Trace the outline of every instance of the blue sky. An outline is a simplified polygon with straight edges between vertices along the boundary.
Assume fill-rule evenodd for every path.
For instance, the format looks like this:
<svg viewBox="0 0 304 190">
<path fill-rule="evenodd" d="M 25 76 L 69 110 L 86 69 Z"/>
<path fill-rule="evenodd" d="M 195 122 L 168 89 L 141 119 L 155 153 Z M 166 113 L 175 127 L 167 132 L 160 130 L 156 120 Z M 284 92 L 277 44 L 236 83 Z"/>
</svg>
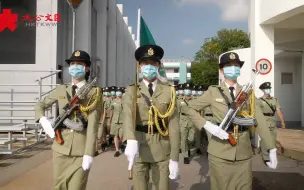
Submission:
<svg viewBox="0 0 304 190">
<path fill-rule="evenodd" d="M 116 0 L 117 5 L 119 3 L 123 4 L 123 15 L 128 17 L 129 26 L 132 26 L 133 33 L 136 34 L 137 17 L 137 10 L 140 5 L 141 9 L 141 14 L 146 22 L 157 44 L 164 48 L 165 54 L 164 58 L 180 58 L 183 56 L 188 59 L 192 60 L 196 53 L 203 44 L 205 38 L 215 36 L 217 31 L 223 28 L 236 28 L 241 29 L 247 32 L 248 28 L 247 18 L 248 12 L 248 6 L 249 0 Z"/>
</svg>

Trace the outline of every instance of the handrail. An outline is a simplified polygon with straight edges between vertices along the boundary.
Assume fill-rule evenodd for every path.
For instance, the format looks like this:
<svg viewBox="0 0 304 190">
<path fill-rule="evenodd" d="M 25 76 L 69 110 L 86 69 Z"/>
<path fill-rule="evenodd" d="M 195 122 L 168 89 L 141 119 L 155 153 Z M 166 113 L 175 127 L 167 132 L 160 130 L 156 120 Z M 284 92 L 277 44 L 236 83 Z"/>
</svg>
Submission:
<svg viewBox="0 0 304 190">
<path fill-rule="evenodd" d="M 37 103 L 37 101 L 0 101 L 0 103 Z"/>
<path fill-rule="evenodd" d="M 38 84 L 0 84 L 0 86 L 41 86 Z M 40 85 L 43 86 L 56 86 L 59 84 L 43 84 L 45 85 Z"/>
<path fill-rule="evenodd" d="M 61 70 L 0 70 L 0 72 L 59 72 L 60 71 L 61 73 Z"/>
<path fill-rule="evenodd" d="M 59 73 L 62 72 L 60 71 L 62 70 L 58 71 L 43 77 L 40 77 L 41 80 L 49 77 Z M 36 80 L 36 81 L 40 81 L 38 80 L 40 79 Z"/>
<path fill-rule="evenodd" d="M 47 93 L 42 93 L 42 86 L 46 86 L 42 84 L 42 80 L 52 76 L 61 72 L 63 71 L 61 70 L 56 70 L 55 72 L 43 77 L 41 77 L 37 80 L 36 81 L 38 82 L 39 88 L 38 95 L 39 93 L 38 100 L 41 100 L 42 96 L 43 96 L 48 93 L 52 91 L 48 91 Z M 48 85 L 51 86 L 57 86 L 58 84 L 54 85 Z M 51 90 L 53 90 L 52 88 Z"/>
</svg>

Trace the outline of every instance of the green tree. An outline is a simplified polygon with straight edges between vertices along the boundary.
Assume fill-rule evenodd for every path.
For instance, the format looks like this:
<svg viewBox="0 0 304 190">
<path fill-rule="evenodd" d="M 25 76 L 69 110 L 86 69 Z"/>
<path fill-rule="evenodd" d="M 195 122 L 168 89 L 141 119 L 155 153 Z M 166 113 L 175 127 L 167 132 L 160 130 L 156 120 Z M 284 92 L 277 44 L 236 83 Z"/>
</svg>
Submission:
<svg viewBox="0 0 304 190">
<path fill-rule="evenodd" d="M 246 48 L 250 47 L 250 43 L 249 36 L 244 31 L 236 29 L 223 29 L 218 31 L 216 36 L 210 38 L 206 38 L 204 43 L 201 47 L 199 51 L 196 53 L 194 61 L 191 67 L 191 78 L 193 79 L 193 83 L 197 85 L 212 85 L 218 83 L 218 60 L 220 55 L 225 52 L 230 51 L 235 49 Z"/>
</svg>

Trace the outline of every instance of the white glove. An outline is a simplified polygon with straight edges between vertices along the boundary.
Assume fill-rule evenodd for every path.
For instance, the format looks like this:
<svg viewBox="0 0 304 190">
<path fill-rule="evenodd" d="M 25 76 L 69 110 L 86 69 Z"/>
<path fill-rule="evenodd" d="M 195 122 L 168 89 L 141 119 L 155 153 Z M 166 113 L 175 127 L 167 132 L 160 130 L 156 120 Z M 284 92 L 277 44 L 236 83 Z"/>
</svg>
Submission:
<svg viewBox="0 0 304 190">
<path fill-rule="evenodd" d="M 55 132 L 50 121 L 44 116 L 40 118 L 39 121 L 39 122 L 43 128 L 46 134 L 52 138 L 56 137 L 55 136 Z"/>
<path fill-rule="evenodd" d="M 227 139 L 229 139 L 229 136 L 227 132 L 222 129 L 218 126 L 211 123 L 212 122 L 207 121 L 205 125 L 203 127 L 214 136 L 215 136 L 222 140 Z"/>
<path fill-rule="evenodd" d="M 138 141 L 136 140 L 127 140 L 127 143 L 124 153 L 127 157 L 128 161 L 129 161 L 128 170 L 131 170 L 134 163 L 135 163 L 136 157 L 138 154 L 139 149 L 138 145 Z"/>
<path fill-rule="evenodd" d="M 173 180 L 177 179 L 179 174 L 179 170 L 178 163 L 177 161 L 174 161 L 170 159 L 169 164 L 169 171 L 170 173 L 169 178 Z"/>
<path fill-rule="evenodd" d="M 269 152 L 269 157 L 270 161 L 268 162 L 266 162 L 266 163 L 269 168 L 276 169 L 278 163 L 277 156 L 277 152 L 276 154 L 277 149 L 275 147 L 274 149 L 270 149 Z"/>
<path fill-rule="evenodd" d="M 93 157 L 92 156 L 84 155 L 83 158 L 82 167 L 84 171 L 85 171 L 91 168 L 92 163 L 93 161 Z"/>
</svg>

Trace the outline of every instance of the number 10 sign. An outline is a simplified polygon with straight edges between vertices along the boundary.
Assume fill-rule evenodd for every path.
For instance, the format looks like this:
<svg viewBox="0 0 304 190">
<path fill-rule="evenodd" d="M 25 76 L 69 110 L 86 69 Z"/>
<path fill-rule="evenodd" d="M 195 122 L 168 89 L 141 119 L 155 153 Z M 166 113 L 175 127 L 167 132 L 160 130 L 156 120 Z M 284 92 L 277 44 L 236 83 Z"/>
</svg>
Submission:
<svg viewBox="0 0 304 190">
<path fill-rule="evenodd" d="M 270 61 L 268 59 L 262 58 L 263 59 L 259 59 L 256 63 L 256 70 L 259 70 L 261 75 L 265 75 L 269 73 L 270 73 L 270 72 L 272 69 L 272 65 Z"/>
</svg>

